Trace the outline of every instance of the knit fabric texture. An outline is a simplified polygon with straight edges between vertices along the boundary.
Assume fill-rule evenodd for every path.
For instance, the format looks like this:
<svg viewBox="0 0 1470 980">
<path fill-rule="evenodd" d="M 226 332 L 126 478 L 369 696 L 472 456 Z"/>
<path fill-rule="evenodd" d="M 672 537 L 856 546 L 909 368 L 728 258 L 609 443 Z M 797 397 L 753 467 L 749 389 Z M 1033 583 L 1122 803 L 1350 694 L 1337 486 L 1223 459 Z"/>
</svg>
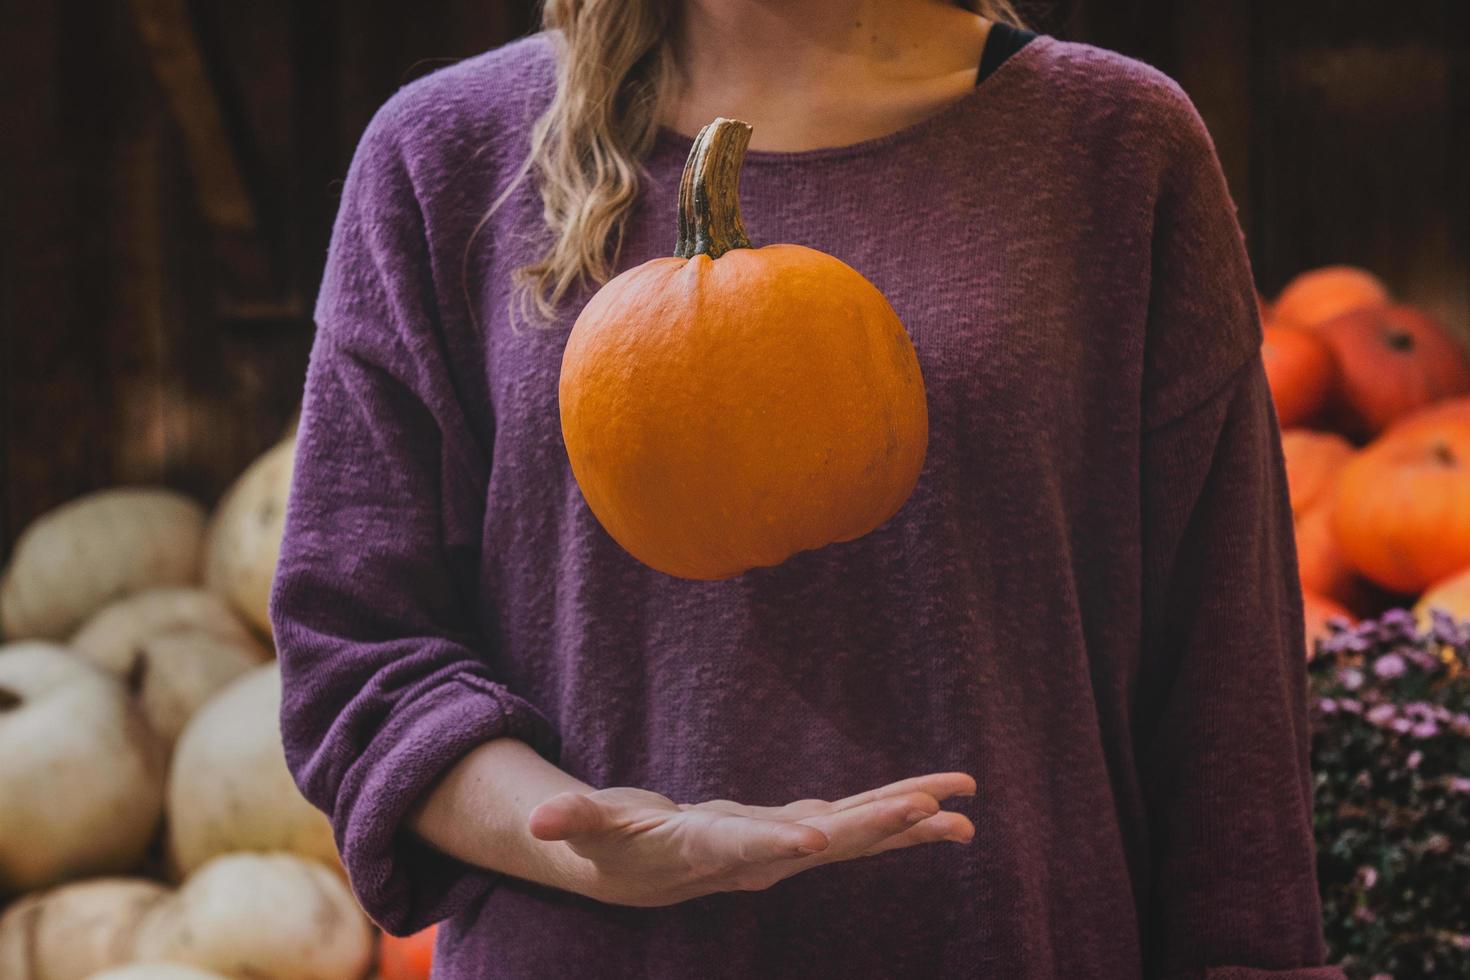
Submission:
<svg viewBox="0 0 1470 980">
<path fill-rule="evenodd" d="M 847 261 L 885 293 L 913 338 L 927 388 L 931 443 L 919 484 L 899 514 L 871 534 L 716 583 L 673 579 L 640 564 L 608 537 L 582 500 L 561 439 L 557 395 L 562 346 L 594 283 L 573 294 L 550 326 L 509 320 L 511 270 L 539 256 L 548 236 L 534 184 L 523 179 L 488 221 L 480 220 L 515 177 L 555 84 L 551 37 L 535 33 L 406 84 L 381 107 L 364 133 L 346 178 L 319 298 L 271 616 L 285 682 L 281 718 L 288 764 L 304 795 L 329 815 L 354 892 L 376 922 L 400 935 L 442 919 L 436 978 L 1064 977 L 1328 980 L 1314 871 L 1302 612 L 1282 446 L 1259 351 L 1261 328 L 1242 231 L 1210 137 L 1191 99 L 1164 73 L 1109 50 L 1042 34 L 961 99 L 903 130 L 843 147 L 748 154 L 741 183 L 744 222 L 755 244 L 803 243 Z M 920 773 L 961 770 L 977 778 L 977 795 L 943 802 L 974 821 L 974 842 L 928 844 L 810 869 L 761 892 L 724 892 L 658 909 L 611 905 L 457 861 L 419 840 L 403 823 L 414 801 L 474 745 L 513 736 L 590 785 L 646 787 L 682 803 L 724 798 L 765 805 L 841 797 Z M 678 179 L 692 140 L 662 128 L 622 242 L 618 271 L 672 252 Z"/>
</svg>

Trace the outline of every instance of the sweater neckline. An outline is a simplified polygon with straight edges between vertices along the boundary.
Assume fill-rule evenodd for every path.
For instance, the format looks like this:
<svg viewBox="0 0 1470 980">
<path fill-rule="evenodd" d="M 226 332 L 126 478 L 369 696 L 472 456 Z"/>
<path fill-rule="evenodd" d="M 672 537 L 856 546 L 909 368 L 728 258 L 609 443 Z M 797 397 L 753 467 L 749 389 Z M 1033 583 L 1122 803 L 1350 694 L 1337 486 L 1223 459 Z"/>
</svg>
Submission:
<svg viewBox="0 0 1470 980">
<path fill-rule="evenodd" d="M 869 154 L 906 143 L 939 129 L 973 107 L 997 98 L 996 90 L 1004 87 L 1004 81 L 1024 69 L 1055 39 L 1049 34 L 1038 34 L 1035 38 L 1009 57 L 988 77 L 930 115 L 891 132 L 852 143 L 793 151 L 765 150 L 746 150 L 744 162 L 751 165 L 797 164 L 812 161 L 842 159 Z M 663 125 L 658 125 L 654 146 L 668 149 L 683 160 L 692 148 L 693 138 Z"/>
</svg>

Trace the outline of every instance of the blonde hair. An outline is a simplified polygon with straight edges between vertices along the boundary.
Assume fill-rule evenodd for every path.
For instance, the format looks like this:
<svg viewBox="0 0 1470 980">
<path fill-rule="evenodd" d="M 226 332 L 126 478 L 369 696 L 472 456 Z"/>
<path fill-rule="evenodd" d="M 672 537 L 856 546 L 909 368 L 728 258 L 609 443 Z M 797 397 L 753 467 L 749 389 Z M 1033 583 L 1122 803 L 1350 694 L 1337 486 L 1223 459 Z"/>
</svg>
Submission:
<svg viewBox="0 0 1470 980">
<path fill-rule="evenodd" d="M 543 214 L 551 242 L 539 259 L 513 271 L 512 319 L 532 305 L 544 322 L 553 318 L 558 303 L 574 286 L 607 282 L 618 260 L 627 214 L 638 193 L 643 161 L 653 145 L 659 129 L 659 103 L 673 81 L 675 66 L 668 38 L 679 0 L 543 0 L 542 26 L 557 43 L 557 84 L 554 98 L 531 130 L 529 155 L 515 178 L 482 219 L 480 228 L 528 171 L 533 171 L 543 204 Z M 1010 0 L 960 0 L 955 4 L 994 21 L 1025 27 Z"/>
</svg>

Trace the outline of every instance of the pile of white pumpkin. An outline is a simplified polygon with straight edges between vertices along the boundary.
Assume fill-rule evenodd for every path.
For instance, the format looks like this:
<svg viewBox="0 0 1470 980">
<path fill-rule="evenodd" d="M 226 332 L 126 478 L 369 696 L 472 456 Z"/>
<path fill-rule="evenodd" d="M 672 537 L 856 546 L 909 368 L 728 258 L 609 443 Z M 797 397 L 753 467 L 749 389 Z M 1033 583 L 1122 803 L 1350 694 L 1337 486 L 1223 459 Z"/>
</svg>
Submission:
<svg viewBox="0 0 1470 980">
<path fill-rule="evenodd" d="M 195 500 L 161 487 L 123 487 L 82 496 L 38 518 L 19 536 L 0 585 L 0 962 L 4 980 L 107 980 L 232 977 L 260 980 L 360 980 L 369 970 L 375 933 L 347 888 L 327 819 L 301 797 L 286 767 L 279 729 L 281 681 L 270 643 L 268 597 L 279 549 L 294 446 L 290 435 L 247 468 L 211 515 Z"/>
</svg>

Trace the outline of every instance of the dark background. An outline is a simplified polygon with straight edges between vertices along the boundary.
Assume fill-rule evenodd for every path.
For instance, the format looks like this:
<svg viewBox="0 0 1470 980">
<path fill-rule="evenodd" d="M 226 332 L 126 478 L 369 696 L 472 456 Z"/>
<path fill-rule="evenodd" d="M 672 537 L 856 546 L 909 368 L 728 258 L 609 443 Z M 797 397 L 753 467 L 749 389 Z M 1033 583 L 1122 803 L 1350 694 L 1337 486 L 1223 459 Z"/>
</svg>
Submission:
<svg viewBox="0 0 1470 980">
<path fill-rule="evenodd" d="M 280 437 L 297 407 L 312 327 L 310 315 L 341 182 L 358 137 L 373 112 L 401 83 L 526 32 L 535 15 L 532 3 L 452 0 L 375 4 L 337 0 L 32 0 L 8 10 L 0 54 L 0 381 L 0 558 L 32 516 L 84 492 L 120 483 L 165 482 L 211 504 L 252 458 Z M 1359 263 L 1382 275 L 1399 296 L 1428 308 L 1470 343 L 1470 4 L 1463 0 L 1406 0 L 1393 6 L 1350 0 L 1074 0 L 1023 8 L 1036 29 L 1118 50 L 1156 65 L 1183 83 L 1211 127 L 1240 212 L 1261 289 L 1269 295 L 1304 267 L 1339 262 Z"/>
</svg>

